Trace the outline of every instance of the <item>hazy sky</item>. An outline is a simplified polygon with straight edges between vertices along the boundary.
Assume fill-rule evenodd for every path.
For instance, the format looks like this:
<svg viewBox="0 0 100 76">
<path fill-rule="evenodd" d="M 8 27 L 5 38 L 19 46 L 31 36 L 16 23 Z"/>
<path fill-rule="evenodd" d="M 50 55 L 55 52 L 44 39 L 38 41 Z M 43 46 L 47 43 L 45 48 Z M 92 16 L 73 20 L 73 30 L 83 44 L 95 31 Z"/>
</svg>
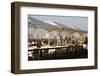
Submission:
<svg viewBox="0 0 100 76">
<path fill-rule="evenodd" d="M 88 29 L 88 17 L 84 17 L 74 16 L 59 16 L 45 15 L 29 15 L 29 16 L 42 21 L 52 21 L 62 24 L 72 27 L 74 27 L 87 31 Z"/>
</svg>

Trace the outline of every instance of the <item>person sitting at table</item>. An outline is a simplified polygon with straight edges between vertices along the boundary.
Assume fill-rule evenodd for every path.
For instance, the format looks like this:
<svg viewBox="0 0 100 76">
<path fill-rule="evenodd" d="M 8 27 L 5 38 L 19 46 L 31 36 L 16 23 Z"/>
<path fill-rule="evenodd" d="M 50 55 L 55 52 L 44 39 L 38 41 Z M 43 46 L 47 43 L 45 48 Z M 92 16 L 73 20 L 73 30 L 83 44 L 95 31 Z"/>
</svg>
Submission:
<svg viewBox="0 0 100 76">
<path fill-rule="evenodd" d="M 84 43 L 86 46 L 87 48 L 88 42 L 88 37 L 86 35 L 84 42 Z"/>
<path fill-rule="evenodd" d="M 62 46 L 63 39 L 61 35 L 60 36 L 60 45 Z"/>
<path fill-rule="evenodd" d="M 72 43 L 75 44 L 75 38 L 76 37 L 72 36 Z"/>
<path fill-rule="evenodd" d="M 40 48 L 42 46 L 41 41 L 42 40 L 37 40 L 37 48 Z"/>
<path fill-rule="evenodd" d="M 42 40 L 41 43 L 42 46 L 45 46 L 49 43 L 45 40 Z"/>
</svg>

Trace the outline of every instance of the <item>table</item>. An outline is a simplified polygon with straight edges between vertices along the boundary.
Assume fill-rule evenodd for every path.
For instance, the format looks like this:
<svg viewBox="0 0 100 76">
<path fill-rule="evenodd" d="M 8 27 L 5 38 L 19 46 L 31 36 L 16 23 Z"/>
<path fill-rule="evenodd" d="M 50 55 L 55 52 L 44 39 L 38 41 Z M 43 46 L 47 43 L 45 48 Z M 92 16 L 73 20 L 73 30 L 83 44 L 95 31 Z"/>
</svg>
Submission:
<svg viewBox="0 0 100 76">
<path fill-rule="evenodd" d="M 37 48 L 36 46 L 30 46 L 30 47 L 28 47 L 28 51 L 34 51 L 35 54 L 34 54 L 34 58 L 35 60 L 40 60 L 43 57 L 43 51 L 44 51 L 44 54 L 48 54 L 48 52 L 50 49 L 55 49 L 55 51 L 54 51 L 54 56 L 56 58 L 56 54 L 58 53 L 56 52 L 57 50 L 56 49 L 61 49 L 57 51 L 61 51 L 62 48 L 64 48 L 66 52 L 66 56 L 69 56 L 73 54 L 73 57 L 75 55 L 77 56 L 77 54 L 79 52 L 79 50 L 78 51 L 76 49 L 80 47 L 81 49 L 83 49 L 83 46 L 82 45 L 78 45 L 78 47 L 75 46 L 74 47 L 71 45 L 69 46 L 69 45 L 66 45 L 66 46 L 49 46 L 47 45 L 47 46 L 42 46 L 43 47 Z M 72 54 L 71 53 L 72 53 Z"/>
</svg>

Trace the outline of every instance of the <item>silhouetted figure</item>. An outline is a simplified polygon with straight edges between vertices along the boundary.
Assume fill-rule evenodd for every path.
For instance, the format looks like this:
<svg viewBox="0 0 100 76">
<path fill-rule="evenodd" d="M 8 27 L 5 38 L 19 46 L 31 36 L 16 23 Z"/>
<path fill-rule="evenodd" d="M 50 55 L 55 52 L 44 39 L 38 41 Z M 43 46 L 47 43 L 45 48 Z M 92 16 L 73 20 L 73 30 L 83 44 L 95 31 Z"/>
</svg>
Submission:
<svg viewBox="0 0 100 76">
<path fill-rule="evenodd" d="M 76 37 L 72 36 L 72 43 L 75 44 L 75 38 Z"/>
<path fill-rule="evenodd" d="M 62 46 L 63 40 L 62 36 L 61 35 L 60 38 L 60 42 Z"/>
<path fill-rule="evenodd" d="M 86 44 L 86 48 L 88 44 L 88 37 L 86 35 L 85 39 L 84 44 Z"/>
<path fill-rule="evenodd" d="M 85 39 L 84 44 L 88 44 L 88 39 L 86 35 Z"/>
<path fill-rule="evenodd" d="M 42 46 L 41 41 L 42 40 L 37 40 L 37 48 L 40 48 Z"/>
</svg>

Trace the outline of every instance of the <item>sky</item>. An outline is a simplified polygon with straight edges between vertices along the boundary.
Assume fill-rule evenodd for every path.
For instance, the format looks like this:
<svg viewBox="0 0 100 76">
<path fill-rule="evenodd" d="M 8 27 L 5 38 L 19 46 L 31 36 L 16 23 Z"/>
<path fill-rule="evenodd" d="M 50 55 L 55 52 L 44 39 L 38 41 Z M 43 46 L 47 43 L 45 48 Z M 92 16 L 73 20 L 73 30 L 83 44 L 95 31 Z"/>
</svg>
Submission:
<svg viewBox="0 0 100 76">
<path fill-rule="evenodd" d="M 70 26 L 68 27 L 72 27 L 75 28 L 73 27 L 77 28 L 87 31 L 88 31 L 88 17 L 74 16 L 60 16 L 46 15 L 29 15 L 30 17 L 43 21 L 48 21 L 55 22 L 65 25 Z"/>
</svg>

